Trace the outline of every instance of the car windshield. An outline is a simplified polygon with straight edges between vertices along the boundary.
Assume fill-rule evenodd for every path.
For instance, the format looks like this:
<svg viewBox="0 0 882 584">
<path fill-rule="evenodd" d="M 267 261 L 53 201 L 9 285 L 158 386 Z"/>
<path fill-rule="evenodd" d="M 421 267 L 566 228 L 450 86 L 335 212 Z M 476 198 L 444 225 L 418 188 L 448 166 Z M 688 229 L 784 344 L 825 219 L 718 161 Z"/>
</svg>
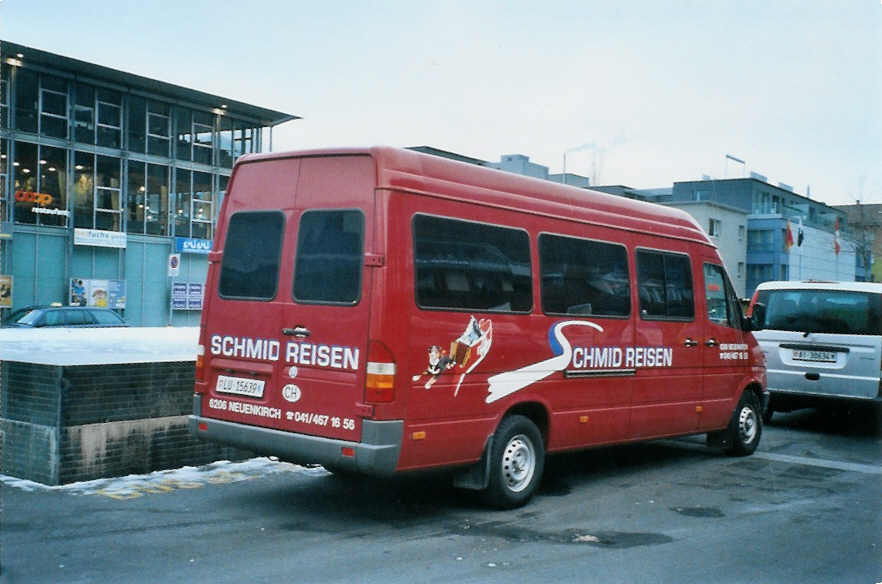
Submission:
<svg viewBox="0 0 882 584">
<path fill-rule="evenodd" d="M 757 302 L 766 306 L 765 320 L 763 328 L 812 333 L 824 333 L 878 335 L 882 334 L 882 295 L 862 292 L 851 292 L 831 290 L 761 290 L 757 297 Z"/>
</svg>

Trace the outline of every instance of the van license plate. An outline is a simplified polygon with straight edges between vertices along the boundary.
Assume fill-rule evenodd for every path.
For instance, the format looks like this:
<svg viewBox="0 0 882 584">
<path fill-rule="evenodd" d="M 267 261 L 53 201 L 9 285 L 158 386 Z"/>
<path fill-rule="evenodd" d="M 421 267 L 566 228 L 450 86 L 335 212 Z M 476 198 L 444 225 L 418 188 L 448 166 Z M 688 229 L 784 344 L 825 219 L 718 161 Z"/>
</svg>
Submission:
<svg viewBox="0 0 882 584">
<path fill-rule="evenodd" d="M 252 397 L 261 398 L 263 395 L 265 381 L 259 380 L 245 378 L 231 377 L 220 375 L 217 377 L 216 391 L 220 393 L 226 393 L 237 394 Z"/>
<path fill-rule="evenodd" d="M 796 360 L 816 362 L 836 363 L 836 353 L 828 351 L 802 350 L 793 350 L 793 359 Z"/>
</svg>

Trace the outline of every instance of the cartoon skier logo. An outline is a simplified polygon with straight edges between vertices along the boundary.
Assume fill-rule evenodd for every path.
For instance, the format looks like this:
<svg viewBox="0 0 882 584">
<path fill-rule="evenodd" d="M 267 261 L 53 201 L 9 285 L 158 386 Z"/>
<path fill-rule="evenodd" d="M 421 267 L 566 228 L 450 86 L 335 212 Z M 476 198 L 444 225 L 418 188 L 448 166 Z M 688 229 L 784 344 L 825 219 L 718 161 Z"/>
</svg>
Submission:
<svg viewBox="0 0 882 584">
<path fill-rule="evenodd" d="M 468 324 L 462 335 L 450 343 L 450 352 L 443 350 L 439 345 L 434 345 L 428 349 L 429 362 L 425 370 L 411 379 L 418 383 L 423 375 L 430 375 L 423 387 L 428 390 L 445 371 L 456 369 L 462 371 L 453 395 L 457 395 L 464 378 L 486 357 L 492 343 L 492 322 L 488 319 L 478 320 L 472 315 Z"/>
<path fill-rule="evenodd" d="M 430 376 L 423 388 L 430 389 L 431 387 L 444 371 L 452 368 L 457 364 L 449 357 L 447 352 L 437 345 L 433 345 L 428 352 L 429 358 L 429 362 L 426 369 L 420 374 L 413 376 L 412 380 L 417 383 L 423 374 Z"/>
</svg>

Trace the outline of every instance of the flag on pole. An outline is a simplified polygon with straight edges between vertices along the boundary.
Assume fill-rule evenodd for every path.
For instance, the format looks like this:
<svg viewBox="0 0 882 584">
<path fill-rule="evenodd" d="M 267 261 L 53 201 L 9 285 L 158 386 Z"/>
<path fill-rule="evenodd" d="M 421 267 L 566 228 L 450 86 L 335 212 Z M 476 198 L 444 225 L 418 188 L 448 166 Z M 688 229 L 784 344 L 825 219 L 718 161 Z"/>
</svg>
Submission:
<svg viewBox="0 0 882 584">
<path fill-rule="evenodd" d="M 840 235 L 840 228 L 839 217 L 836 217 L 834 227 L 834 236 L 833 243 L 835 254 L 838 256 L 840 252 L 841 248 L 839 237 Z"/>
<path fill-rule="evenodd" d="M 803 242 L 804 238 L 804 234 L 803 227 L 802 217 L 799 218 L 799 223 L 797 239 L 797 246 L 801 246 Z"/>
<path fill-rule="evenodd" d="M 790 248 L 794 245 L 794 239 L 790 221 L 788 218 L 786 221 L 785 246 L 785 250 L 789 252 Z"/>
</svg>

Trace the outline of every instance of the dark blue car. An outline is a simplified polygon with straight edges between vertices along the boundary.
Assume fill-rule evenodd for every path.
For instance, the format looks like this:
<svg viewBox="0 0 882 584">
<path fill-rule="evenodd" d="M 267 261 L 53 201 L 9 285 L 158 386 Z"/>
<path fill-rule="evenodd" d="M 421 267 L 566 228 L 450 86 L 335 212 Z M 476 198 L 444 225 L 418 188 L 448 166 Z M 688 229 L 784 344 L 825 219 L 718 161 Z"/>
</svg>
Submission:
<svg viewBox="0 0 882 584">
<path fill-rule="evenodd" d="M 18 310 L 12 313 L 4 323 L 5 327 L 25 327 L 30 328 L 53 327 L 125 327 L 129 326 L 119 314 L 110 309 L 105 308 L 66 306 L 39 306 Z"/>
</svg>

